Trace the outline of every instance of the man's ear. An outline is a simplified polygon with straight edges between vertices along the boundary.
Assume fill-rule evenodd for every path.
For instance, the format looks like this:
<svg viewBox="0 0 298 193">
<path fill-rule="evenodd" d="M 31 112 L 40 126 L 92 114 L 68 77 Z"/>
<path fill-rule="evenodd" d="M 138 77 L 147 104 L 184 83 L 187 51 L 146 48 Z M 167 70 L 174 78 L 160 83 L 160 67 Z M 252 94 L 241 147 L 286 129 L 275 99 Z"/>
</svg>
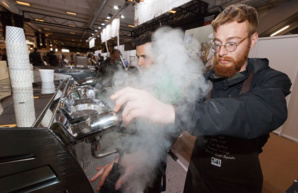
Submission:
<svg viewBox="0 0 298 193">
<path fill-rule="evenodd" d="M 256 32 L 251 36 L 250 41 L 251 41 L 250 50 L 254 47 L 257 42 L 258 38 L 258 33 Z"/>
</svg>

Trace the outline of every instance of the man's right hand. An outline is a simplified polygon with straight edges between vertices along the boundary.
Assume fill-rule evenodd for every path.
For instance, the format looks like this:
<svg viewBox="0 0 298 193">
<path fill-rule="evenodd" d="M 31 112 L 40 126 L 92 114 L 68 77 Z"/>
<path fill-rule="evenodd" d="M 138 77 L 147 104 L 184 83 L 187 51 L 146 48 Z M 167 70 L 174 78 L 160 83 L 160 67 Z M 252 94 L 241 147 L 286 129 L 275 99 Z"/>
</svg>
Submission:
<svg viewBox="0 0 298 193">
<path fill-rule="evenodd" d="M 119 160 L 119 159 L 118 155 L 113 161 L 103 166 L 96 167 L 96 171 L 97 169 L 98 171 L 90 180 L 90 182 L 94 182 L 95 180 L 99 178 L 98 187 L 97 186 L 96 191 L 100 191 L 101 187 L 103 186 L 105 181 L 107 177 L 110 173 L 113 167 L 113 164 Z"/>
<path fill-rule="evenodd" d="M 123 121 L 128 124 L 134 119 L 140 117 L 144 118 L 153 122 L 161 124 L 169 124 L 174 123 L 175 119 L 175 111 L 173 106 L 169 104 L 166 104 L 160 101 L 146 91 L 127 87 L 118 91 L 111 96 L 111 100 L 115 100 L 115 107 L 113 111 L 118 112 L 123 105 L 124 107 L 122 114 Z"/>
</svg>

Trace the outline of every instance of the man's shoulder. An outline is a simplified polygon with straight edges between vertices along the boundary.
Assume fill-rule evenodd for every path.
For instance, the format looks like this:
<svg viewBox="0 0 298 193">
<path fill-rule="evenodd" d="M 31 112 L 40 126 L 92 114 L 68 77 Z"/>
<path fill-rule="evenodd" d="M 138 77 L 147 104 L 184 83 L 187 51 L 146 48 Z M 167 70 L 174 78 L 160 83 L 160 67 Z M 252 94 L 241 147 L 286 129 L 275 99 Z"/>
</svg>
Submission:
<svg viewBox="0 0 298 193">
<path fill-rule="evenodd" d="M 248 65 L 252 65 L 253 66 L 254 74 L 258 73 L 259 72 L 270 68 L 269 65 L 269 60 L 266 58 L 248 58 Z"/>
<path fill-rule="evenodd" d="M 291 85 L 291 81 L 288 76 L 288 75 L 280 71 L 274 69 L 269 66 L 269 62 L 268 59 L 258 59 L 257 58 L 250 60 L 253 61 L 254 73 L 254 79 L 253 77 L 255 84 L 257 84 L 267 82 L 267 85 L 271 85 L 273 84 L 276 86 L 280 85 L 281 87 L 289 89 Z"/>
<path fill-rule="evenodd" d="M 264 73 L 281 74 L 286 74 L 282 72 L 270 67 L 269 62 L 270 61 L 266 58 L 249 58 L 247 62 L 253 66 L 254 74 Z"/>
</svg>

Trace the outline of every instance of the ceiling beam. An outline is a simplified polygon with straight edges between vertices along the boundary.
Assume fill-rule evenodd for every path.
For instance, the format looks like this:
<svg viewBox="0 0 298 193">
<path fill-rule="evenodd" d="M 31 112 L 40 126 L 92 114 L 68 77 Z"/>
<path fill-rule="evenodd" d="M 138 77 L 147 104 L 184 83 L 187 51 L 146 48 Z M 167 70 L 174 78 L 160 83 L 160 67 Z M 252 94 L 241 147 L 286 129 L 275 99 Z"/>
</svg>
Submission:
<svg viewBox="0 0 298 193">
<path fill-rule="evenodd" d="M 94 17 L 90 23 L 89 22 L 88 29 L 91 29 L 96 20 L 101 13 L 106 4 L 107 4 L 108 0 L 102 0 L 104 1 L 100 4 L 99 5 L 99 6 Z M 87 28 L 86 30 L 82 36 L 82 37 L 79 44 L 78 45 L 79 48 L 81 44 L 84 40 L 84 37 L 87 32 Z"/>
</svg>

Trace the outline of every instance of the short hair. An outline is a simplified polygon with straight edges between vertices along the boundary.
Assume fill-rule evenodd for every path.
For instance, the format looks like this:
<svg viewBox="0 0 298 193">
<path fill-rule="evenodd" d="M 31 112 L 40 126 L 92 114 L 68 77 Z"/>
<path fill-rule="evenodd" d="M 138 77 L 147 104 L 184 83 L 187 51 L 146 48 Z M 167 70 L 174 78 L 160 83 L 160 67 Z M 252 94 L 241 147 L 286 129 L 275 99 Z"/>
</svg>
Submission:
<svg viewBox="0 0 298 193">
<path fill-rule="evenodd" d="M 135 39 L 134 42 L 135 46 L 139 46 L 150 42 L 152 41 L 152 35 L 153 33 L 149 31 L 147 32 L 146 32 Z"/>
<path fill-rule="evenodd" d="M 239 23 L 243 22 L 248 21 L 249 27 L 249 35 L 251 35 L 255 33 L 257 29 L 258 25 L 258 15 L 257 11 L 253 7 L 243 4 L 233 4 L 224 9 L 216 18 L 211 24 L 214 31 L 216 32 L 219 26 L 224 25 L 222 24 L 230 23 L 235 21 Z"/>
<path fill-rule="evenodd" d="M 121 56 L 121 54 L 120 50 L 116 49 L 114 49 L 111 51 L 111 55 L 115 53 L 116 52 L 120 54 Z"/>
</svg>

